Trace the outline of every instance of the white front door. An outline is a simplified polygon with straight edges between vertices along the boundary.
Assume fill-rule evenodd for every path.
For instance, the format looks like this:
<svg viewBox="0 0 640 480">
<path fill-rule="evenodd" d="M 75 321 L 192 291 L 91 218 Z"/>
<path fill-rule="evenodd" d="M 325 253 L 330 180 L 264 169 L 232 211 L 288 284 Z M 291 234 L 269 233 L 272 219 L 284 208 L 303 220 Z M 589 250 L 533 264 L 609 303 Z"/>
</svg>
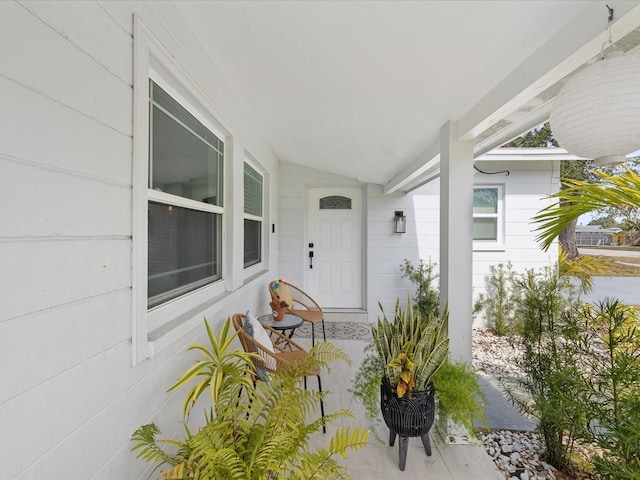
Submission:
<svg viewBox="0 0 640 480">
<path fill-rule="evenodd" d="M 363 193 L 361 188 L 344 188 L 310 188 L 308 194 L 307 237 L 306 251 L 307 251 L 306 265 L 305 290 L 324 308 L 362 308 L 363 256 L 364 249 L 362 240 L 363 220 Z"/>
</svg>

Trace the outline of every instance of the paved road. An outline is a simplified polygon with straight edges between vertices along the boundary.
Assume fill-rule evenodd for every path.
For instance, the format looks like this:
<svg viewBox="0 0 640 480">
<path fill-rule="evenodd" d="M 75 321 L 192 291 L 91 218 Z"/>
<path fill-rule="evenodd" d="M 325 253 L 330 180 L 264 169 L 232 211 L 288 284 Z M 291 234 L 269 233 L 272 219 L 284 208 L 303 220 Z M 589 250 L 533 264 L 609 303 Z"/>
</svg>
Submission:
<svg viewBox="0 0 640 480">
<path fill-rule="evenodd" d="M 603 249 L 587 248 L 583 247 L 579 247 L 579 253 L 585 255 L 615 256 L 632 257 L 636 257 L 640 258 L 640 250 L 625 250 Z"/>
<path fill-rule="evenodd" d="M 607 297 L 611 298 L 618 299 L 623 303 L 633 305 L 640 305 L 640 277 L 593 277 L 594 282 L 594 286 L 591 292 L 582 296 L 582 300 L 592 303 L 603 300 Z"/>
<path fill-rule="evenodd" d="M 634 305 L 640 305 L 640 277 L 593 277 L 594 283 L 594 287 L 589 294 L 583 295 L 583 299 L 591 303 L 597 302 L 603 300 L 607 297 L 612 298 L 619 299 L 622 303 Z M 636 257 L 640 258 L 640 251 L 636 251 L 605 249 L 592 249 L 580 247 L 579 250 L 580 254 L 594 255 Z"/>
</svg>

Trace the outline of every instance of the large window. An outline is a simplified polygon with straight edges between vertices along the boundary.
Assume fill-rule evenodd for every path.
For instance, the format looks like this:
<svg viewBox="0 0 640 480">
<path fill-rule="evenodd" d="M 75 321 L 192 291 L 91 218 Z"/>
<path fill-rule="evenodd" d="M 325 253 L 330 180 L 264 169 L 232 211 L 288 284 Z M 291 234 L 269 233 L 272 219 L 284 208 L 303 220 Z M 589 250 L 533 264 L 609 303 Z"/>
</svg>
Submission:
<svg viewBox="0 0 640 480">
<path fill-rule="evenodd" d="M 148 212 L 148 307 L 152 307 L 221 278 L 222 208 L 224 142 L 185 108 L 150 79 L 149 112 L 150 140 L 149 145 Z"/>
<path fill-rule="evenodd" d="M 502 186 L 480 186 L 474 187 L 473 202 L 473 241 L 492 242 L 496 243 L 501 242 L 503 226 L 502 217 L 503 191 Z"/>
<path fill-rule="evenodd" d="M 244 167 L 244 268 L 260 263 L 262 259 L 263 204 L 263 178 L 261 174 L 245 162 Z"/>
</svg>

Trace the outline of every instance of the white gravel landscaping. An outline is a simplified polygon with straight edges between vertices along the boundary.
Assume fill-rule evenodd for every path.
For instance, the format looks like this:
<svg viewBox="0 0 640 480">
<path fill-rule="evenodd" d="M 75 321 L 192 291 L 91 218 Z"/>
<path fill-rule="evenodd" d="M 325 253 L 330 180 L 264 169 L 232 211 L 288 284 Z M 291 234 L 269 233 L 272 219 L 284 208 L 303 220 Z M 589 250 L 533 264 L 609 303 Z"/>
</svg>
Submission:
<svg viewBox="0 0 640 480">
<path fill-rule="evenodd" d="M 480 437 L 487 452 L 501 471 L 505 474 L 505 478 L 511 480 L 532 480 L 589 479 L 596 478 L 586 474 L 575 474 L 571 477 L 558 471 L 552 466 L 541 460 L 542 448 L 541 436 L 534 432 L 526 431 L 497 430 L 484 433 Z M 522 375 L 522 371 L 515 365 L 515 359 L 523 352 L 520 348 L 512 343 L 508 337 L 495 336 L 491 331 L 483 329 L 473 329 L 473 352 L 472 367 L 477 374 L 509 381 Z"/>
</svg>

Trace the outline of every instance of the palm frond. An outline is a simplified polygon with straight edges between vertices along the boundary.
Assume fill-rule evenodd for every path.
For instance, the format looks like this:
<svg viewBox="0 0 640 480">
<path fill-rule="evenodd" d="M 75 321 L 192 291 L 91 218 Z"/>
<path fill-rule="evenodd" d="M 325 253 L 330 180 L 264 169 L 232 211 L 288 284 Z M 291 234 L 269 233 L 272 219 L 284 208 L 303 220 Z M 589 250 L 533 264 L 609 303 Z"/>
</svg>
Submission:
<svg viewBox="0 0 640 480">
<path fill-rule="evenodd" d="M 540 225 L 534 230 L 540 232 L 536 238 L 544 250 L 548 250 L 554 239 L 558 237 L 565 228 L 582 215 L 600 209 L 610 207 L 640 207 L 640 176 L 632 170 L 627 168 L 623 173 L 615 176 L 599 171 L 592 172 L 602 179 L 604 183 L 592 184 L 583 181 L 563 179 L 564 189 L 548 197 L 559 201 L 542 209 L 531 221 Z"/>
<path fill-rule="evenodd" d="M 611 262 L 606 259 L 601 257 L 585 256 L 579 256 L 569 260 L 565 251 L 560 247 L 559 252 L 558 270 L 560 275 L 566 277 L 576 277 L 580 282 L 580 290 L 583 294 L 589 292 L 593 286 L 593 276 L 607 276 L 611 275 L 613 266 Z"/>
</svg>

